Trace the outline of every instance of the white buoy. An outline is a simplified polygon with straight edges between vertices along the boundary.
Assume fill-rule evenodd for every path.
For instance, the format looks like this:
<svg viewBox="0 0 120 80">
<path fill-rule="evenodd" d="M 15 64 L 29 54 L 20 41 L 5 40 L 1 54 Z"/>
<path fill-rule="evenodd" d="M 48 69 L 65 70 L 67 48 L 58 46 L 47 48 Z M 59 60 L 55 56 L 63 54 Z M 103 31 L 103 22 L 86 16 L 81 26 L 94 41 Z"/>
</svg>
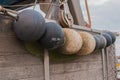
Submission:
<svg viewBox="0 0 120 80">
<path fill-rule="evenodd" d="M 95 40 L 92 34 L 89 33 L 84 31 L 80 31 L 82 32 L 79 32 L 79 34 L 82 38 L 83 42 L 83 44 L 81 48 L 77 54 L 80 55 L 86 55 L 90 54 L 94 51 L 96 44 Z"/>
<path fill-rule="evenodd" d="M 64 33 L 65 37 L 65 43 L 62 47 L 62 50 L 61 50 L 63 54 L 75 54 L 79 51 L 82 46 L 83 42 L 81 37 L 78 32 L 75 31 L 75 30 L 67 28 L 63 28 Z"/>
</svg>

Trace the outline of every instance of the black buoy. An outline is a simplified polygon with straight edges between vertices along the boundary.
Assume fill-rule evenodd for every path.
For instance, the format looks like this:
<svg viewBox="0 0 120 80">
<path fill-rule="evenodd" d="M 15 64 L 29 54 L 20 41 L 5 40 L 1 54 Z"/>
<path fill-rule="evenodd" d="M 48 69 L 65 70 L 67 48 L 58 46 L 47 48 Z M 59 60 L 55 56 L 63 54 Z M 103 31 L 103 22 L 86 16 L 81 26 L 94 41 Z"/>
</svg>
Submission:
<svg viewBox="0 0 120 80">
<path fill-rule="evenodd" d="M 46 31 L 43 37 L 39 40 L 41 45 L 45 48 L 51 50 L 51 49 L 55 49 L 63 45 L 64 43 L 64 33 L 60 25 L 54 22 L 48 22 L 46 23 L 45 23 L 44 27 L 46 27 Z"/>
<path fill-rule="evenodd" d="M 106 47 L 107 42 L 104 36 L 100 35 L 94 35 L 95 41 L 96 41 L 96 45 L 95 49 L 102 49 Z"/>
<path fill-rule="evenodd" d="M 45 21 L 42 15 L 38 12 L 34 10 L 30 9 L 26 10 L 25 10 L 19 13 L 18 16 L 18 20 L 14 22 L 14 30 L 17 36 L 20 40 L 27 41 L 35 41 L 41 38 L 45 31 L 46 27 L 42 25 L 46 22 Z"/>
<path fill-rule="evenodd" d="M 110 35 L 106 33 L 102 33 L 102 36 L 104 36 L 107 42 L 106 47 L 110 46 L 112 43 L 112 39 Z"/>
<path fill-rule="evenodd" d="M 112 39 L 112 43 L 114 43 L 116 41 L 116 37 L 114 33 L 109 31 L 104 32 L 110 35 Z"/>
</svg>

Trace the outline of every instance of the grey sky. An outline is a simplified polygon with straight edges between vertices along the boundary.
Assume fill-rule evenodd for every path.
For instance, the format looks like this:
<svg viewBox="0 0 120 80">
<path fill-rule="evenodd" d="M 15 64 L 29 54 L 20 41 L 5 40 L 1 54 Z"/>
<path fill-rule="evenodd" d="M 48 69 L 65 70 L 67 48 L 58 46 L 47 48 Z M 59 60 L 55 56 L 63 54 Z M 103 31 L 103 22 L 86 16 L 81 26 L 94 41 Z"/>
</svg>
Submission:
<svg viewBox="0 0 120 80">
<path fill-rule="evenodd" d="M 90 10 L 92 21 L 93 28 L 104 29 L 109 29 L 107 30 L 113 29 L 117 30 L 119 29 L 120 31 L 120 8 L 119 10 L 120 6 L 120 0 L 88 0 L 89 5 L 90 9 Z M 83 13 L 86 17 L 86 13 L 84 4 L 84 0 L 80 0 L 81 2 L 83 12 L 84 11 Z"/>
</svg>

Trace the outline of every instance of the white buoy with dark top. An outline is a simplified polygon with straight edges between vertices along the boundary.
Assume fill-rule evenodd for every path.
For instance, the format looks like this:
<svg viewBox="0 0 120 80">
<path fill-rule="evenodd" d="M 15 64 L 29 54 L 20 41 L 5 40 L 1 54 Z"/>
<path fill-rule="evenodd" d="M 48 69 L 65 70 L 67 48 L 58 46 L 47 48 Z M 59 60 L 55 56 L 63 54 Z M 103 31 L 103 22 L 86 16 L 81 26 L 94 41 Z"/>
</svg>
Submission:
<svg viewBox="0 0 120 80">
<path fill-rule="evenodd" d="M 84 31 L 80 31 L 79 33 L 82 38 L 83 42 L 83 44 L 81 48 L 77 54 L 80 55 L 86 55 L 91 54 L 94 50 L 96 46 L 96 42 L 95 39 L 92 34 L 89 33 Z"/>
<path fill-rule="evenodd" d="M 100 35 L 94 35 L 94 37 L 96 41 L 96 48 L 94 49 L 102 49 L 106 47 L 107 43 L 107 41 L 104 36 Z"/>
<path fill-rule="evenodd" d="M 62 27 L 58 24 L 54 22 L 46 22 L 43 27 L 46 27 L 46 29 L 45 33 L 41 39 L 39 39 L 39 41 L 42 46 L 43 47 L 50 50 L 55 49 L 63 45 L 64 43 L 64 33 Z"/>
<path fill-rule="evenodd" d="M 78 32 L 72 29 L 68 28 L 63 28 L 65 36 L 65 42 L 63 46 L 60 48 L 62 49 L 60 49 L 63 54 L 70 54 L 68 55 L 72 54 L 75 54 L 81 49 L 83 42 L 81 37 Z"/>
<path fill-rule="evenodd" d="M 38 12 L 34 10 L 30 9 L 26 10 L 25 10 L 21 12 L 18 14 L 18 18 L 14 23 L 14 30 L 17 36 L 20 40 L 27 41 L 35 41 L 41 38 L 43 35 L 45 31 L 46 27 L 42 25 L 46 24 L 45 23 L 44 17 Z"/>
</svg>

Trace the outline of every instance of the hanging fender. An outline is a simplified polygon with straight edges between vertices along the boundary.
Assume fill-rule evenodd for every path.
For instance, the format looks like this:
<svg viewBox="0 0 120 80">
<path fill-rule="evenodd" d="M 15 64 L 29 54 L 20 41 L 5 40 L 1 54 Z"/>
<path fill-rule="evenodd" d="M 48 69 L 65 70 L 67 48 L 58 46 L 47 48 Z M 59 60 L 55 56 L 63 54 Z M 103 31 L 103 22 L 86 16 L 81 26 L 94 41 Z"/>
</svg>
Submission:
<svg viewBox="0 0 120 80">
<path fill-rule="evenodd" d="M 64 34 L 63 30 L 60 25 L 54 22 L 46 22 L 43 27 L 46 27 L 46 30 L 43 37 L 40 39 L 39 38 L 39 42 L 42 46 L 44 48 L 51 50 L 55 49 L 63 45 L 64 43 Z"/>
<path fill-rule="evenodd" d="M 29 10 L 25 10 L 19 13 L 18 16 L 18 20 L 14 22 L 14 30 L 17 36 L 20 40 L 27 41 L 35 41 L 41 38 L 43 35 L 46 29 L 47 28 L 42 26 L 45 24 L 45 21 L 42 15 L 38 12 L 34 10 L 28 9 Z"/>
<path fill-rule="evenodd" d="M 107 43 L 107 41 L 105 37 L 101 35 L 94 35 L 94 37 L 96 41 L 96 45 L 95 50 L 98 49 L 102 49 L 106 47 Z"/>
<path fill-rule="evenodd" d="M 112 43 L 112 37 L 107 33 L 103 33 L 100 35 L 104 36 L 107 42 L 106 47 L 110 46 Z"/>
</svg>

